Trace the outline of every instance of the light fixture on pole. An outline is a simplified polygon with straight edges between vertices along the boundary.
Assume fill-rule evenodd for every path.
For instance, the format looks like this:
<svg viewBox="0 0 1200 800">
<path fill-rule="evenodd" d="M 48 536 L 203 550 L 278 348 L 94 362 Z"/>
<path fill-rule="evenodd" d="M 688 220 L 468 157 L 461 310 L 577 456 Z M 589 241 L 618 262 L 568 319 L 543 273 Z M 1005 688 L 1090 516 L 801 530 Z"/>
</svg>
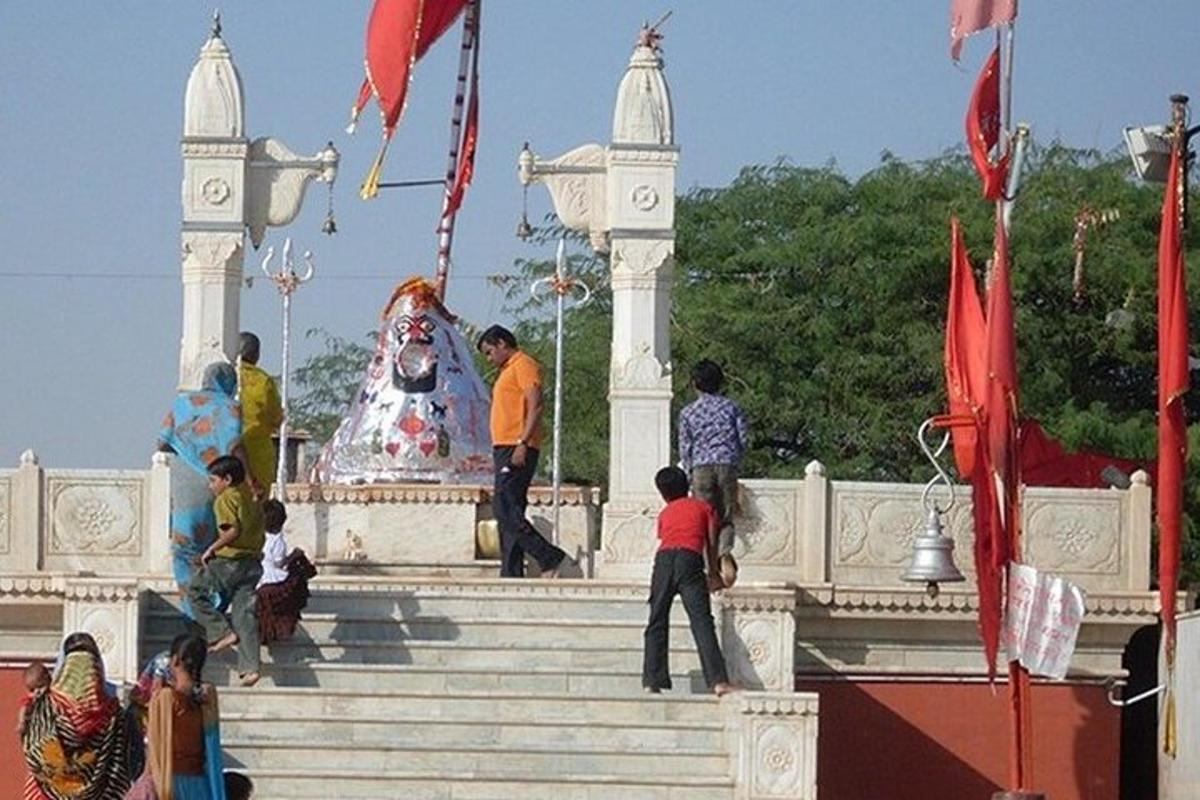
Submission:
<svg viewBox="0 0 1200 800">
<path fill-rule="evenodd" d="M 552 463 L 553 541 L 557 546 L 560 539 L 561 455 L 561 442 L 563 395 L 563 363 L 564 307 L 566 296 L 577 289 L 582 293 L 575 307 L 585 305 L 591 297 L 591 289 L 580 279 L 566 277 L 565 241 L 565 237 L 560 239 L 557 251 L 555 275 L 535 281 L 530 290 L 535 299 L 542 292 L 547 290 L 556 296 L 555 367 L 555 387 L 554 394 Z"/>
<path fill-rule="evenodd" d="M 314 268 L 311 251 L 305 251 L 303 255 L 306 267 L 303 273 L 296 273 L 292 255 L 292 241 L 290 237 L 285 240 L 279 272 L 270 271 L 269 265 L 274 255 L 274 247 L 269 247 L 262 263 L 262 270 L 268 279 L 275 283 L 282 297 L 282 369 L 280 381 L 280 399 L 283 415 L 279 430 L 279 442 L 275 491 L 277 499 L 284 500 L 287 474 L 288 435 L 288 400 L 291 312 L 291 297 L 298 287 L 313 278 Z"/>
<path fill-rule="evenodd" d="M 935 598 L 940 591 L 939 584 L 965 581 L 964 577 L 955 564 L 953 557 L 954 543 L 952 539 L 943 535 L 941 517 L 952 509 L 955 503 L 954 485 L 938 460 L 950 443 L 951 435 L 948 429 L 936 450 L 931 449 L 925 435 L 934 425 L 937 418 L 930 418 L 923 422 L 916 434 L 920 447 L 937 472 L 924 487 L 921 497 L 921 504 L 925 514 L 925 527 L 923 532 L 915 538 L 913 546 L 913 558 L 902 577 L 904 581 L 925 583 L 930 597 Z M 940 484 L 944 486 L 948 498 L 944 507 L 939 506 L 933 496 L 933 491 Z"/>
<path fill-rule="evenodd" d="M 1166 183 L 1169 173 L 1173 132 L 1175 127 L 1174 123 L 1170 125 L 1156 125 L 1137 127 L 1131 126 L 1124 129 L 1124 138 L 1136 172 L 1141 180 L 1156 183 Z M 1189 97 L 1182 94 L 1173 94 L 1170 99 L 1175 116 L 1185 116 Z M 1200 124 L 1184 130 L 1184 145 L 1185 151 L 1191 137 L 1200 131 Z"/>
</svg>

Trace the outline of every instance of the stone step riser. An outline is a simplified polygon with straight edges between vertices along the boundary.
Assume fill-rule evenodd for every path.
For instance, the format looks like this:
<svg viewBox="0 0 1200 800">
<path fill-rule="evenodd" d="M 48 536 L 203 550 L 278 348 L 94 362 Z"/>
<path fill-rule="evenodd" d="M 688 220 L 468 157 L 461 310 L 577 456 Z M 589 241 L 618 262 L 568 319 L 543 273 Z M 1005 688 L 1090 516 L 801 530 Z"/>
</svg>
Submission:
<svg viewBox="0 0 1200 800">
<path fill-rule="evenodd" d="M 535 725 L 512 722 L 498 723 L 486 718 L 456 723 L 433 720 L 416 720 L 401 722 L 393 720 L 275 720 L 268 718 L 241 719 L 225 714 L 221 721 L 222 737 L 231 741 L 323 741 L 360 744 L 364 746 L 420 744 L 426 746 L 481 747 L 501 747 L 568 750 L 674 749 L 719 751 L 726 746 L 724 730 L 710 726 L 658 727 L 643 725 L 552 724 Z"/>
<path fill-rule="evenodd" d="M 272 645 L 262 649 L 261 657 L 264 664 L 300 667 L 334 663 L 386 666 L 409 665 L 421 667 L 438 667 L 448 670 L 472 670 L 519 671 L 531 665 L 559 670 L 580 669 L 611 671 L 621 673 L 637 673 L 641 671 L 643 656 L 640 648 L 614 648 L 606 650 L 560 650 L 457 648 L 432 646 L 306 647 Z M 687 672 L 699 668 L 699 658 L 693 645 L 669 650 L 669 663 L 674 672 Z M 214 668 L 234 665 L 234 658 L 222 655 L 213 655 L 208 663 Z M 145 643 L 165 651 L 167 641 Z M 143 653 L 142 664 L 152 655 L 152 649 Z"/>
<path fill-rule="evenodd" d="M 336 771 L 340 766 L 352 764 L 355 770 L 406 770 L 455 774 L 484 772 L 517 778 L 535 775 L 552 775 L 556 773 L 616 775 L 643 778 L 653 776 L 671 778 L 682 774 L 694 776 L 728 777 L 730 768 L 729 756 L 721 753 L 696 755 L 680 752 L 667 755 L 655 752 L 634 751 L 627 753 L 578 753 L 564 747 L 561 751 L 525 752 L 518 750 L 475 751 L 382 749 L 359 744 L 351 750 L 294 742 L 280 746 L 266 747 L 223 738 L 222 742 L 226 760 L 248 769 L 310 769 Z"/>
<path fill-rule="evenodd" d="M 7 654 L 18 655 L 22 657 L 35 656 L 50 658 L 55 657 L 62 641 L 62 634 L 60 630 L 56 629 L 51 631 L 6 631 L 0 634 L 0 654 Z"/>
<path fill-rule="evenodd" d="M 543 597 L 508 594 L 475 597 L 424 595 L 411 595 L 333 592 L 322 592 L 318 590 L 310 597 L 306 613 L 335 615 L 352 618 L 397 619 L 416 617 L 439 617 L 445 619 L 510 619 L 548 622 L 557 619 L 602 619 L 645 623 L 648 612 L 648 595 L 618 599 L 581 597 L 577 598 L 548 595 Z M 160 595 L 147 604 L 147 612 L 151 615 L 178 609 L 178 599 Z M 683 614 L 682 604 L 677 600 L 673 610 Z"/>
<path fill-rule="evenodd" d="M 226 689 L 221 694 L 221 706 L 245 714 L 284 717 L 316 717 L 327 715 L 360 718 L 395 718 L 462 721 L 487 719 L 495 722 L 532 720 L 538 722 L 591 723 L 643 725 L 661 722 L 692 722 L 709 725 L 720 718 L 716 698 L 665 695 L 655 697 L 545 697 L 497 694 L 493 696 L 442 693 L 380 694 L 365 692 L 262 690 L 256 687 L 252 689 Z"/>
<path fill-rule="evenodd" d="M 264 665 L 259 687 L 319 687 L 331 689 L 435 692 L 477 692 L 481 691 L 563 693 L 578 695 L 634 694 L 642 689 L 640 671 L 587 674 L 567 671 L 544 673 L 489 670 L 479 672 L 447 671 L 432 667 L 428 669 L 390 669 L 385 666 L 375 669 L 342 670 L 300 665 Z M 686 694 L 703 694 L 707 690 L 699 669 L 683 672 L 673 667 L 672 678 L 674 691 Z M 237 678 L 234 663 L 228 662 L 205 666 L 204 679 L 220 687 L 235 686 Z"/>
<path fill-rule="evenodd" d="M 244 770 L 255 782 L 255 798 L 279 798 L 283 800 L 328 800 L 333 797 L 348 800 L 394 798 L 412 798 L 422 800 L 588 800 L 733 800 L 733 789 L 729 786 L 665 786 L 631 782 L 623 784 L 606 781 L 593 783 L 519 780 L 504 781 L 494 780 L 465 781 L 453 779 L 402 779 L 392 776 L 373 778 L 339 777 L 336 772 L 322 778 L 266 775 L 254 770 Z"/>
<path fill-rule="evenodd" d="M 616 648 L 640 650 L 644 642 L 644 629 L 640 626 L 604 627 L 515 624 L 456 626 L 449 624 L 411 626 L 404 624 L 375 623 L 351 625 L 310 624 L 305 620 L 297 629 L 292 638 L 272 644 L 271 648 L 283 651 L 290 649 L 308 649 L 311 656 L 316 656 L 315 648 L 361 647 L 366 648 L 394 648 L 402 653 L 408 643 L 448 643 L 465 647 L 557 651 L 577 649 L 592 651 Z M 180 621 L 173 626 L 154 626 L 142 636 L 144 650 L 166 649 L 176 634 L 187 630 L 186 624 Z M 669 635 L 670 646 L 677 649 L 694 648 L 694 640 L 687 626 L 673 626 Z"/>
</svg>

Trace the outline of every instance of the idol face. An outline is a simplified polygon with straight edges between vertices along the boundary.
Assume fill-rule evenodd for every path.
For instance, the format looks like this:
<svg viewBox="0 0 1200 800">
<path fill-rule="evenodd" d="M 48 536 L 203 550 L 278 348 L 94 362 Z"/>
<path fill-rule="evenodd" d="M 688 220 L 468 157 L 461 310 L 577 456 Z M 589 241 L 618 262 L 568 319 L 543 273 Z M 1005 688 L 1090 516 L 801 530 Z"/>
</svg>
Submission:
<svg viewBox="0 0 1200 800">
<path fill-rule="evenodd" d="M 435 389 L 437 381 L 437 356 L 433 336 L 437 329 L 436 323 L 426 315 L 413 316 L 403 313 L 393 321 L 393 333 L 399 343 L 392 361 L 392 379 L 395 386 L 406 393 L 417 394 L 427 393 Z"/>
</svg>

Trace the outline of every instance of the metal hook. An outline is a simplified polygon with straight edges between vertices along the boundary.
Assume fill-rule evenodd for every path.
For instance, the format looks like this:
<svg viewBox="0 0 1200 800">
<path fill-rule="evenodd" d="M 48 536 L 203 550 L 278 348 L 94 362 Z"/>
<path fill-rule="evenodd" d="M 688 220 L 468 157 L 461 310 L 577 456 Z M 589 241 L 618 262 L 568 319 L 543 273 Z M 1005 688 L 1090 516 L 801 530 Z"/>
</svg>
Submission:
<svg viewBox="0 0 1200 800">
<path fill-rule="evenodd" d="M 1167 688 L 1164 683 L 1128 699 L 1118 695 L 1118 690 L 1122 689 L 1127 685 L 1112 676 L 1105 680 L 1107 699 L 1110 704 L 1117 707 L 1126 707 L 1163 692 Z"/>
<path fill-rule="evenodd" d="M 935 418 L 929 418 L 922 423 L 918 430 L 917 437 L 920 448 L 935 469 L 936 475 L 926 483 L 921 495 L 921 502 L 923 507 L 940 515 L 949 512 L 955 503 L 955 491 L 953 482 L 938 460 L 945 451 L 951 440 L 951 434 L 949 430 L 945 431 L 942 441 L 936 450 L 932 450 L 926 439 L 926 433 L 934 426 Z M 930 500 L 934 487 L 941 482 L 946 488 L 948 495 L 947 505 L 943 508 L 939 507 L 935 500 Z"/>
</svg>

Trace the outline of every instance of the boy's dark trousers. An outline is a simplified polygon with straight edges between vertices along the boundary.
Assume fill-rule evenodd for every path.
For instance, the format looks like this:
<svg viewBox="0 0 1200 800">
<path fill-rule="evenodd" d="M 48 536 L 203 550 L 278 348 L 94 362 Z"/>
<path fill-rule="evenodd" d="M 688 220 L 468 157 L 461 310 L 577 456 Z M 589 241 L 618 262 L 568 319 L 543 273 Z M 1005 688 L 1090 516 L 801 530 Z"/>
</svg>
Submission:
<svg viewBox="0 0 1200 800">
<path fill-rule="evenodd" d="M 643 686 L 652 689 L 668 689 L 672 686 L 668 662 L 670 609 L 676 593 L 681 596 L 699 654 L 705 681 L 711 689 L 716 683 L 728 683 L 726 668 L 716 636 L 702 554 L 686 549 L 659 550 L 655 557 L 651 581 L 649 621 L 645 631 Z"/>
<path fill-rule="evenodd" d="M 538 449 L 527 448 L 525 463 L 520 468 L 511 464 L 514 446 L 495 446 L 494 451 L 494 489 L 492 501 L 493 514 L 498 523 L 501 551 L 501 577 L 524 577 L 524 556 L 526 552 L 535 559 L 543 571 L 556 568 L 565 556 L 564 551 L 542 537 L 526 518 L 527 492 L 535 472 L 538 458 Z"/>
<path fill-rule="evenodd" d="M 211 643 L 223 638 L 231 629 L 240 637 L 237 646 L 239 673 L 260 672 L 260 636 L 256 597 L 257 584 L 262 575 L 261 560 L 254 558 L 233 559 L 214 557 L 195 574 L 187 589 L 188 599 L 196 620 L 205 630 L 207 640 Z M 229 601 L 230 615 L 229 623 L 214 605 L 213 597 L 218 594 Z"/>
</svg>

